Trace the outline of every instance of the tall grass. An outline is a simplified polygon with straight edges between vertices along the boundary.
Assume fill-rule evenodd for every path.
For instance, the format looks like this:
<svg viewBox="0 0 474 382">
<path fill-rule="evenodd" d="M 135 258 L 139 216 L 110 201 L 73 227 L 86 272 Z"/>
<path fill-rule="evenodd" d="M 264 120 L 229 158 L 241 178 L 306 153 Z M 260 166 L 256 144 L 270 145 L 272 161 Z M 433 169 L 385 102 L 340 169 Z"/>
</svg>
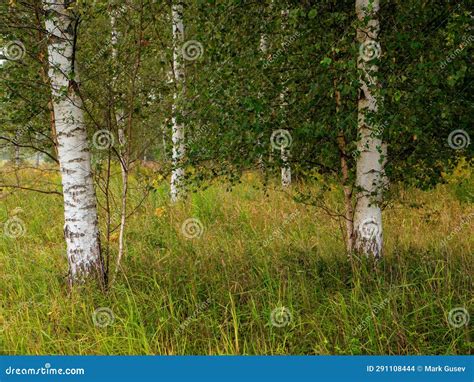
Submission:
<svg viewBox="0 0 474 382">
<path fill-rule="evenodd" d="M 398 201 L 384 211 L 385 258 L 377 264 L 365 259 L 348 260 L 344 252 L 339 223 L 320 210 L 299 204 L 276 188 L 264 192 L 256 188 L 254 179 L 247 179 L 230 194 L 217 184 L 204 191 L 192 194 L 186 203 L 169 206 L 166 185 L 159 186 L 129 219 L 123 268 L 111 290 L 104 294 L 90 286 L 80 287 L 68 292 L 65 281 L 67 269 L 62 231 L 62 210 L 60 197 L 19 191 L 2 201 L 0 220 L 5 223 L 16 207 L 15 215 L 24 222 L 26 233 L 17 239 L 0 235 L 1 347 L 2 354 L 466 354 L 472 351 L 472 333 L 467 326 L 456 328 L 448 322 L 449 311 L 461 307 L 472 313 L 473 238 L 472 231 L 474 220 L 461 220 L 474 212 L 473 205 L 458 199 L 447 185 L 425 193 L 412 189 L 401 191 Z M 187 218 L 199 219 L 204 230 L 200 237 L 187 239 L 180 228 Z M 94 310 L 107 307 L 113 315 L 113 322 L 104 327 L 94 324 Z M 340 189 L 328 194 L 328 203 L 336 207 L 340 202 Z M 275 312 L 283 312 L 282 326 L 274 326 Z M 141 195 L 132 191 L 131 205 L 137 205 Z M 116 249 L 116 238 L 112 235 L 112 255 Z"/>
</svg>

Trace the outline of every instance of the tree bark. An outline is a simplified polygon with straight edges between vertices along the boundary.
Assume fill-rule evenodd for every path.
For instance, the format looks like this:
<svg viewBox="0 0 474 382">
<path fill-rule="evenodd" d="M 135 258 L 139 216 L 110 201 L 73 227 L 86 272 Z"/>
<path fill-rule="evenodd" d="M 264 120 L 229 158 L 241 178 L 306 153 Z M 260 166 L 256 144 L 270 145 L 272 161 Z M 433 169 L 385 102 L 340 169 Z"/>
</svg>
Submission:
<svg viewBox="0 0 474 382">
<path fill-rule="evenodd" d="M 263 155 L 263 150 L 264 152 L 263 145 L 263 133 L 260 133 L 257 138 L 257 146 L 260 148 L 261 152 L 258 156 L 257 161 L 257 166 L 261 173 L 264 174 L 265 172 L 265 165 Z M 262 58 L 261 58 L 264 63 L 267 58 L 268 52 L 268 35 L 261 33 L 260 38 L 259 48 L 262 54 Z M 263 94 L 261 94 L 261 97 L 263 97 Z"/>
<path fill-rule="evenodd" d="M 291 185 L 292 177 L 291 166 L 290 168 L 289 159 L 291 154 L 290 147 L 283 144 L 280 149 L 280 156 L 282 164 L 281 169 L 281 183 L 283 188 L 287 188 Z M 286 19 L 288 18 L 289 10 L 288 9 L 281 11 L 281 15 L 284 21 L 282 22 L 283 28 L 283 33 L 286 29 Z M 285 100 L 285 97 L 288 90 L 286 87 L 280 95 L 281 101 L 281 108 L 286 109 L 287 104 Z M 284 43 L 282 43 L 282 47 L 284 48 Z"/>
<path fill-rule="evenodd" d="M 48 33 L 49 75 L 52 92 L 58 144 L 58 156 L 62 181 L 64 200 L 64 214 L 65 218 L 64 233 L 67 246 L 67 253 L 69 265 L 69 279 L 71 284 L 82 282 L 93 276 L 97 276 L 102 284 L 104 280 L 104 270 L 101 251 L 96 198 L 91 167 L 91 156 L 88 145 L 88 141 L 82 106 L 82 102 L 78 92 L 78 78 L 75 66 L 75 48 L 77 21 L 67 2 L 59 0 L 44 0 L 43 4 L 46 11 L 46 29 Z"/>
<path fill-rule="evenodd" d="M 119 127 L 118 132 L 120 147 L 118 151 L 121 166 L 122 182 L 122 193 L 121 218 L 119 236 L 119 247 L 115 271 L 110 285 L 114 284 L 125 250 L 125 233 L 127 214 L 127 207 L 129 171 L 132 157 L 132 148 L 131 144 L 132 140 L 132 130 L 134 119 L 134 110 L 133 106 L 135 101 L 137 89 L 137 81 L 139 78 L 139 71 L 141 66 L 142 48 L 142 43 L 138 45 L 133 72 L 131 78 L 128 100 L 128 113 L 123 113 L 124 117 L 126 114 L 126 128 Z M 144 29 L 143 20 L 144 8 L 141 2 L 138 33 L 136 37 L 138 41 L 142 42 Z M 115 44 L 117 41 L 117 36 L 115 28 L 115 18 L 112 21 L 112 33 L 115 34 Z M 115 57 L 117 52 L 115 49 Z"/>
<path fill-rule="evenodd" d="M 360 45 L 358 61 L 358 67 L 361 73 L 358 106 L 358 137 L 357 148 L 359 155 L 357 160 L 356 185 L 358 190 L 354 220 L 355 249 L 360 253 L 377 258 L 381 257 L 383 245 L 382 215 L 380 206 L 381 190 L 382 158 L 381 159 L 382 142 L 373 119 L 378 110 L 378 82 L 377 77 L 378 67 L 375 61 L 380 55 L 380 46 L 378 42 L 379 22 L 377 18 L 379 7 L 379 0 L 356 0 L 356 12 L 359 22 L 363 25 L 357 29 L 357 39 Z"/>
<path fill-rule="evenodd" d="M 184 124 L 178 119 L 182 118 L 182 107 L 185 88 L 185 68 L 181 50 L 184 40 L 183 4 L 179 1 L 172 5 L 172 13 L 173 43 L 174 47 L 173 52 L 173 69 L 175 88 L 174 95 L 174 99 L 172 107 L 172 141 L 173 145 L 172 152 L 172 161 L 173 167 L 171 179 L 171 199 L 174 203 L 184 197 L 184 173 L 183 162 L 185 154 L 185 141 Z"/>
<path fill-rule="evenodd" d="M 112 87 L 112 112 L 115 118 L 119 143 L 119 148 L 117 152 L 120 162 L 122 186 L 119 237 L 119 245 L 116 263 L 116 267 L 110 285 L 114 284 L 123 256 L 125 247 L 124 242 L 126 221 L 127 209 L 128 183 L 128 174 L 129 160 L 127 147 L 127 143 L 125 138 L 124 119 L 124 111 L 120 108 L 116 108 L 117 95 L 116 94 L 116 88 L 118 76 L 118 51 L 117 47 L 118 41 L 118 32 L 116 26 L 117 11 L 112 10 L 110 19 L 111 29 L 112 63 L 114 68 L 113 72 Z"/>
</svg>

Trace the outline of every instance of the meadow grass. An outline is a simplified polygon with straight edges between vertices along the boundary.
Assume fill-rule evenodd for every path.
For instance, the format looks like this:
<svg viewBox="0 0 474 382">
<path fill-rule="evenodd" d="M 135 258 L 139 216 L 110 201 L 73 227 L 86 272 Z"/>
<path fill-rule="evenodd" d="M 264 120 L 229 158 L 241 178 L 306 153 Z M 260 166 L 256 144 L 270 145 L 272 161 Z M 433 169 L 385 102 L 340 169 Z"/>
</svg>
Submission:
<svg viewBox="0 0 474 382">
<path fill-rule="evenodd" d="M 365 259 L 348 259 L 345 254 L 339 222 L 318 209 L 294 202 L 290 195 L 273 186 L 265 192 L 257 187 L 255 176 L 250 174 L 230 193 L 219 183 L 191 195 L 185 203 L 169 204 L 165 181 L 155 189 L 129 219 L 126 237 L 126 255 L 115 283 L 106 294 L 91 285 L 69 291 L 66 285 L 67 264 L 62 233 L 63 219 L 60 196 L 17 191 L 1 201 L 0 220 L 5 223 L 14 214 L 24 222 L 25 234 L 15 239 L 0 234 L 0 288 L 2 296 L 0 318 L 0 348 L 2 354 L 368 354 L 468 354 L 472 349 L 472 336 L 469 325 L 454 328 L 448 321 L 449 311 L 461 307 L 472 313 L 473 236 L 473 205 L 457 197 L 449 184 L 430 191 L 411 189 L 401 190 L 397 199 L 384 212 L 385 257 L 377 264 Z M 200 237 L 188 239 L 183 234 L 181 226 L 187 218 L 197 218 L 202 224 L 203 231 Z M 94 311 L 99 308 L 109 308 L 114 320 L 104 328 L 93 323 Z M 327 204 L 340 209 L 341 191 L 335 189 L 327 193 Z M 274 326 L 272 312 L 281 312 L 282 326 Z M 132 187 L 131 206 L 137 205 L 141 195 Z M 112 254 L 116 255 L 117 235 L 112 234 Z"/>
</svg>

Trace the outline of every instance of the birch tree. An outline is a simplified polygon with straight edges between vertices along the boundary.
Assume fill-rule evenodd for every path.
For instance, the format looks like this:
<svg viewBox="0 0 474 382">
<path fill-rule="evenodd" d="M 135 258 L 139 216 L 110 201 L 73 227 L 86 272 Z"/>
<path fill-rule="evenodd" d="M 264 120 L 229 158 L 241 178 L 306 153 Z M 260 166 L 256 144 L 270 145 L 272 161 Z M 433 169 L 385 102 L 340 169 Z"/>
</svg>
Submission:
<svg viewBox="0 0 474 382">
<path fill-rule="evenodd" d="M 58 143 L 58 157 L 63 189 L 65 222 L 64 229 L 69 267 L 70 283 L 81 282 L 94 275 L 104 282 L 104 271 L 101 250 L 96 199 L 91 168 L 91 156 L 88 145 L 88 141 L 82 106 L 82 102 L 79 92 L 79 81 L 75 61 L 75 46 L 78 21 L 73 9 L 74 1 L 54 0 L 44 0 L 43 4 L 46 12 L 46 28 L 48 35 L 49 75 L 52 92 Z"/>
<path fill-rule="evenodd" d="M 121 171 L 122 189 L 120 219 L 119 242 L 119 247 L 116 262 L 116 267 L 111 282 L 112 285 L 117 275 L 124 252 L 124 240 L 126 220 L 127 208 L 128 180 L 128 175 L 129 159 L 125 136 L 124 125 L 124 121 L 125 117 L 124 112 L 121 108 L 116 108 L 118 97 L 116 93 L 118 74 L 118 51 L 117 47 L 118 41 L 117 16 L 119 13 L 116 9 L 112 9 L 110 18 L 111 30 L 112 64 L 114 68 L 112 86 L 112 101 L 113 113 L 115 116 L 115 120 L 119 142 L 119 149 L 117 152 L 119 159 Z"/>
<path fill-rule="evenodd" d="M 266 33 L 262 33 L 260 36 L 259 47 L 259 49 L 262 55 L 262 61 L 265 62 L 265 61 L 268 57 L 268 37 Z M 259 170 L 263 173 L 264 173 L 265 169 L 265 165 L 263 157 L 263 153 L 259 153 L 257 161 L 257 166 Z M 257 138 L 257 144 L 259 148 L 263 151 L 263 147 L 262 142 L 263 135 L 262 132 Z M 260 93 L 259 96 L 264 97 L 264 93 Z"/>
<path fill-rule="evenodd" d="M 120 224 L 118 243 L 118 251 L 115 270 L 110 285 L 113 285 L 121 265 L 121 261 L 125 253 L 125 234 L 128 204 L 130 170 L 133 159 L 134 152 L 132 146 L 134 126 L 137 114 L 134 107 L 140 87 L 140 69 L 142 65 L 143 53 L 143 48 L 145 44 L 144 35 L 144 20 L 145 10 L 144 3 L 140 3 L 140 5 L 132 10 L 136 15 L 135 22 L 133 28 L 129 28 L 127 33 L 129 33 L 134 37 L 134 41 L 138 41 L 133 57 L 133 64 L 128 77 L 126 93 L 122 99 L 114 95 L 113 100 L 114 106 L 116 101 L 125 102 L 125 110 L 120 107 L 114 108 L 114 114 L 116 108 L 117 112 L 116 120 L 119 142 L 119 147 L 116 151 L 121 167 L 122 190 L 121 197 Z M 113 10 L 111 19 L 112 43 L 112 58 L 114 66 L 118 69 L 119 65 L 117 44 L 118 40 L 117 18 L 118 12 Z M 118 71 L 115 71 L 113 77 L 114 91 L 117 87 Z M 123 39 L 126 40 L 125 34 Z"/>
<path fill-rule="evenodd" d="M 175 202 L 181 199 L 184 195 L 184 174 L 183 161 L 185 153 L 185 143 L 184 124 L 180 121 L 182 112 L 180 107 L 185 89 L 185 70 L 183 58 L 181 50 L 184 40 L 183 4 L 179 1 L 172 4 L 173 51 L 173 75 L 175 86 L 173 98 L 172 113 L 172 141 L 173 145 L 172 152 L 172 159 L 173 167 L 171 179 L 171 200 Z"/>
<path fill-rule="evenodd" d="M 282 164 L 281 169 L 281 183 L 283 188 L 288 188 L 291 184 L 291 168 L 289 163 L 290 151 L 290 144 L 285 144 L 285 143 L 281 145 L 280 151 L 280 155 Z M 285 119 L 286 121 L 286 113 L 287 103 L 285 97 L 289 88 L 285 87 L 284 91 L 280 94 L 281 106 L 284 110 Z M 286 9 L 281 11 L 282 23 L 282 30 L 285 31 L 287 27 L 287 20 L 290 10 Z M 289 132 L 286 133 L 288 137 L 287 142 L 290 143 L 291 141 L 291 137 Z M 282 41 L 282 48 L 284 48 L 284 44 Z M 282 75 L 282 82 L 284 78 Z"/>
<path fill-rule="evenodd" d="M 360 85 L 358 101 L 358 136 L 357 149 L 358 153 L 356 173 L 356 185 L 358 190 L 354 220 L 355 249 L 361 253 L 379 258 L 382 254 L 382 215 L 380 205 L 381 197 L 382 159 L 382 143 L 379 130 L 374 121 L 374 117 L 378 111 L 378 102 L 379 98 L 377 77 L 378 67 L 376 62 L 381 52 L 378 40 L 379 26 L 377 15 L 379 8 L 379 0 L 356 0 L 356 15 L 361 25 L 357 31 L 357 39 L 360 45 L 358 60 L 358 68 L 360 72 Z"/>
</svg>

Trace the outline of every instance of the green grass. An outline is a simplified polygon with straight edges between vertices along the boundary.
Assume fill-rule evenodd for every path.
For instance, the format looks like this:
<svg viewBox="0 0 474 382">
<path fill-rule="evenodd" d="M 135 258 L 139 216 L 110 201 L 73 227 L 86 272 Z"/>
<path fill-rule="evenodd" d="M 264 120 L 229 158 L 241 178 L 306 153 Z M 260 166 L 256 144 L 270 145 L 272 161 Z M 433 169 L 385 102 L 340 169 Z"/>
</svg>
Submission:
<svg viewBox="0 0 474 382">
<path fill-rule="evenodd" d="M 192 195 L 186 203 L 169 206 L 165 184 L 155 191 L 129 220 L 123 269 L 110 291 L 105 294 L 90 286 L 68 291 L 65 283 L 67 270 L 62 232 L 62 209 L 59 197 L 19 191 L 1 202 L 0 219 L 4 223 L 18 206 L 16 214 L 25 224 L 26 234 L 16 239 L 0 236 L 1 350 L 2 354 L 468 354 L 472 349 L 472 334 L 468 325 L 456 329 L 448 323 L 448 313 L 452 308 L 463 307 L 473 313 L 472 283 L 473 219 L 463 225 L 461 219 L 473 213 L 473 205 L 460 200 L 446 185 L 429 192 L 406 190 L 401 192 L 398 201 L 384 212 L 386 250 L 384 259 L 376 266 L 367 260 L 347 260 L 340 235 L 340 224 L 319 210 L 296 203 L 285 193 L 270 189 L 267 195 L 252 186 L 256 181 L 248 179 L 229 194 L 219 184 Z M 186 240 L 180 226 L 189 217 L 199 218 L 204 228 L 203 236 Z M 105 327 L 94 326 L 93 311 L 100 307 L 112 309 L 115 322 Z M 287 326 L 277 327 L 271 324 L 271 312 L 283 306 L 292 317 Z M 328 203 L 335 208 L 340 205 L 340 191 L 334 190 L 328 196 Z M 133 206 L 139 201 L 139 191 L 132 191 L 131 200 Z M 454 231 L 445 248 L 440 243 Z M 117 244 L 113 236 L 112 255 L 116 254 Z M 297 211 L 296 217 L 289 221 L 288 216 Z"/>
</svg>

